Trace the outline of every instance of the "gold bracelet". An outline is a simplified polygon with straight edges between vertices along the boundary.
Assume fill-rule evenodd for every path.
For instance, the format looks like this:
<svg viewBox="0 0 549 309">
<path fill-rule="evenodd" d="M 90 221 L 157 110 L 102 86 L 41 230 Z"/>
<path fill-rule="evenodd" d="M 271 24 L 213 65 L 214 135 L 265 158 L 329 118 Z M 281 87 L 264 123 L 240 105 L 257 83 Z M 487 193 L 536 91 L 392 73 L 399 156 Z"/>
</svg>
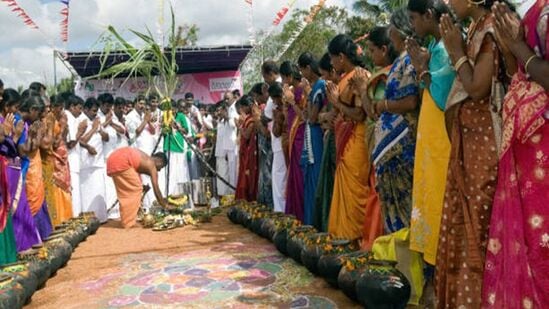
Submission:
<svg viewBox="0 0 549 309">
<path fill-rule="evenodd" d="M 525 73 L 528 73 L 528 67 L 531 61 L 535 58 L 537 58 L 537 56 L 538 55 L 534 54 L 533 55 L 529 57 L 525 64 L 524 69 L 525 69 Z"/>
<path fill-rule="evenodd" d="M 385 111 L 388 112 L 389 112 L 389 109 L 387 100 L 384 101 Z"/>
<path fill-rule="evenodd" d="M 458 72 L 459 72 L 459 70 L 468 60 L 467 56 L 462 56 L 456 63 L 454 66 L 455 71 Z"/>
</svg>

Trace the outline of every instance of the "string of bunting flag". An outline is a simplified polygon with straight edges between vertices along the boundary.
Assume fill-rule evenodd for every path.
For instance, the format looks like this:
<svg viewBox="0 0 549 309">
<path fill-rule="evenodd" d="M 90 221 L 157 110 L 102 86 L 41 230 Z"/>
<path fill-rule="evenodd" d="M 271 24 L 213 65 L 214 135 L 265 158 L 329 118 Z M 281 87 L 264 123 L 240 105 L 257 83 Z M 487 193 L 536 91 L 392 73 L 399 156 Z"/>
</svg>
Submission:
<svg viewBox="0 0 549 309">
<path fill-rule="evenodd" d="M 286 42 L 280 49 L 278 55 L 275 59 L 277 62 L 282 55 L 283 55 L 299 36 L 308 24 L 309 24 L 313 21 L 315 17 L 325 4 L 327 0 L 320 0 L 316 5 L 312 7 L 310 12 L 305 18 L 301 20 L 297 27 Z"/>
<path fill-rule="evenodd" d="M 11 9 L 11 11 L 17 14 L 23 21 L 23 23 L 33 29 L 39 29 L 38 25 L 34 22 L 30 16 L 26 13 L 24 9 L 20 7 L 16 0 L 1 0 L 1 1 L 6 3 Z"/>
<path fill-rule="evenodd" d="M 277 12 L 273 21 L 266 35 L 262 39 L 261 41 L 256 44 L 252 44 L 253 46 L 249 53 L 247 54 L 245 58 L 241 63 L 240 68 L 242 68 L 252 56 L 263 44 L 271 35 L 275 29 L 285 17 L 287 14 L 293 7 L 297 0 L 288 0 L 286 4 Z M 252 0 L 244 0 L 251 6 L 252 4 Z"/>
</svg>

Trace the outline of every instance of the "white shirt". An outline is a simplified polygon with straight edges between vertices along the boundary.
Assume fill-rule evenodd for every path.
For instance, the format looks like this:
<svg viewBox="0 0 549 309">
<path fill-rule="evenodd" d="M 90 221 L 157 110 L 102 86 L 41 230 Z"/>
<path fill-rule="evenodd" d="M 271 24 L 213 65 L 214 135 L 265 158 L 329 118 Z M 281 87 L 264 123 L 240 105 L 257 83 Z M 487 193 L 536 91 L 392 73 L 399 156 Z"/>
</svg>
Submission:
<svg viewBox="0 0 549 309">
<path fill-rule="evenodd" d="M 268 123 L 268 128 L 271 133 L 271 137 L 272 151 L 274 152 L 278 152 L 283 151 L 281 137 L 275 137 L 273 134 L 272 129 L 273 125 L 273 121 L 272 121 Z M 272 99 L 269 97 L 266 104 L 264 111 L 264 115 L 268 118 L 272 120 L 273 120 L 273 112 L 275 108 L 275 105 Z M 276 82 L 282 82 L 281 76 L 276 79 Z"/>
<path fill-rule="evenodd" d="M 213 117 L 210 115 L 206 115 L 203 119 L 204 128 L 208 130 L 214 129 L 213 128 Z"/>
<path fill-rule="evenodd" d="M 236 106 L 236 101 L 230 106 L 228 108 L 228 114 L 227 129 L 226 134 L 224 140 L 224 150 L 233 152 L 231 151 L 237 152 L 238 143 L 237 142 L 237 128 L 236 123 L 239 117 Z"/>
<path fill-rule="evenodd" d="M 156 122 L 153 123 L 154 133 L 152 133 L 148 123 L 145 127 L 141 133 L 136 140 L 138 148 L 147 154 L 151 155 L 154 148 L 158 141 L 161 137 L 161 132 L 162 110 L 158 109 L 152 113 L 152 118 L 156 118 Z M 162 149 L 160 144 L 159 146 L 160 148 L 156 150 Z"/>
<path fill-rule="evenodd" d="M 117 149 L 118 143 L 118 135 L 115 129 L 110 125 L 106 126 L 108 127 L 103 127 L 103 130 L 108 134 L 109 140 L 105 142 L 103 142 L 104 150 L 104 155 L 105 161 L 111 153 L 115 150 Z M 102 125 L 106 120 L 106 116 L 100 109 L 98 112 L 98 117 L 100 118 Z M 112 121 L 114 122 L 116 117 L 113 115 Z"/>
<path fill-rule="evenodd" d="M 123 134 L 121 134 L 117 132 L 117 140 L 115 149 L 117 149 L 129 146 L 128 139 L 125 133 Z M 124 123 L 124 117 L 121 122 L 116 115 L 115 117 L 114 115 L 112 122 L 117 125 L 122 127 L 127 131 L 126 127 Z"/>
<path fill-rule="evenodd" d="M 78 127 L 80 123 L 84 120 L 89 120 L 82 112 L 78 117 L 74 117 L 70 111 L 66 110 L 65 109 L 65 113 L 67 117 L 68 135 L 68 142 L 76 140 L 76 136 L 78 131 Z M 68 160 L 71 172 L 79 173 L 80 169 L 80 156 L 81 148 L 78 142 L 76 145 L 68 151 Z"/>
<path fill-rule="evenodd" d="M 217 134 L 215 152 L 215 156 L 218 157 L 223 157 L 225 154 L 225 139 L 227 138 L 228 126 L 229 126 L 227 122 L 228 121 L 218 121 L 217 126 Z"/>
<path fill-rule="evenodd" d="M 143 115 L 140 115 L 135 109 L 126 115 L 126 127 L 128 131 L 129 139 L 129 144 L 133 147 L 137 147 L 136 144 L 136 130 L 141 124 L 143 120 Z"/>
<path fill-rule="evenodd" d="M 278 152 L 283 151 L 281 137 L 277 137 L 273 135 L 272 129 L 273 125 L 273 121 L 272 121 L 268 123 L 268 128 L 271 133 L 271 137 L 272 151 L 274 152 Z M 268 118 L 272 120 L 273 118 L 273 112 L 275 108 L 275 106 L 273 100 L 269 97 L 264 110 L 264 115 Z"/>
<path fill-rule="evenodd" d="M 157 122 L 154 124 L 155 132 L 156 133 L 152 134 L 147 124 L 142 132 L 138 136 L 136 131 L 143 121 L 144 113 L 140 115 L 134 108 L 126 117 L 126 125 L 129 135 L 130 140 L 129 142 L 131 146 L 137 148 L 146 153 L 149 154 L 152 152 L 159 138 L 161 138 L 161 125 L 162 113 L 159 109 L 155 111 L 157 119 Z"/>
<path fill-rule="evenodd" d="M 96 155 L 91 155 L 87 149 L 81 148 L 81 156 L 80 165 L 81 169 L 95 167 L 101 168 L 106 166 L 105 161 L 104 151 L 104 147 L 101 135 L 99 132 L 95 132 L 91 137 L 87 144 L 95 149 L 97 153 Z M 88 124 L 85 135 L 87 133 L 92 129 L 93 125 L 93 120 L 88 119 Z"/>
</svg>

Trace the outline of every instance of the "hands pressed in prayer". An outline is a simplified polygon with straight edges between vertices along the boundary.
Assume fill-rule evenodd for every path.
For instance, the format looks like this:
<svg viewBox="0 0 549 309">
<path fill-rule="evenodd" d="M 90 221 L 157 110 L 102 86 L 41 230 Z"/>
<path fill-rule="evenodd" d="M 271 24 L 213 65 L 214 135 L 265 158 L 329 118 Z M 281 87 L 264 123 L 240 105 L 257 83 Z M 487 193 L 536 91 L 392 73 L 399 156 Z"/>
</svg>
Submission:
<svg viewBox="0 0 549 309">
<path fill-rule="evenodd" d="M 309 82 L 306 78 L 302 78 L 301 81 L 301 87 L 303 88 L 305 96 L 306 95 L 308 95 L 312 90 L 312 88 Z"/>
<path fill-rule="evenodd" d="M 84 134 L 87 128 L 87 120 L 83 120 L 78 124 L 77 136 L 80 136 Z"/>
<path fill-rule="evenodd" d="M 106 116 L 106 118 L 104 124 L 105 127 L 111 124 L 112 124 L 113 114 L 112 109 Z"/>
<path fill-rule="evenodd" d="M 295 104 L 295 99 L 293 91 L 288 85 L 284 85 L 283 88 L 283 102 L 288 104 L 293 105 Z"/>
<path fill-rule="evenodd" d="M 420 74 L 429 70 L 428 65 L 430 58 L 430 54 L 426 48 L 420 46 L 418 42 L 414 38 L 410 37 L 406 39 L 406 50 L 410 56 L 411 62 L 415 69 L 418 74 Z"/>
<path fill-rule="evenodd" d="M 441 35 L 446 49 L 451 59 L 454 64 L 465 54 L 464 47 L 464 43 L 462 35 L 460 28 L 458 24 L 454 24 L 452 18 L 447 14 L 443 14 L 440 19 L 440 24 L 439 26 Z"/>
<path fill-rule="evenodd" d="M 147 123 L 150 123 L 152 119 L 152 115 L 150 111 L 148 110 L 147 110 L 144 115 L 143 121 Z"/>
<path fill-rule="evenodd" d="M 366 70 L 362 69 L 357 69 L 357 70 L 353 77 L 349 80 L 349 85 L 353 91 L 354 95 L 361 97 L 367 95 L 368 84 L 369 78 L 369 74 Z"/>
<path fill-rule="evenodd" d="M 502 46 L 510 51 L 516 51 L 517 47 L 524 41 L 524 29 L 517 14 L 512 12 L 508 6 L 505 3 L 495 2 L 492 7 L 492 11 L 495 18 L 496 39 Z"/>
<path fill-rule="evenodd" d="M 25 127 L 25 123 L 23 121 L 19 121 L 15 126 L 14 130 L 13 128 L 13 133 L 12 137 L 13 141 L 17 143 L 17 142 L 23 133 Z M 13 125 L 13 122 L 12 123 Z"/>
<path fill-rule="evenodd" d="M 98 117 L 94 119 L 92 125 L 92 130 L 97 131 L 99 129 L 101 122 L 100 124 L 100 120 Z"/>
<path fill-rule="evenodd" d="M 11 113 L 10 113 L 6 115 L 3 125 L 4 132 L 5 136 L 11 136 L 14 126 L 14 115 Z M 15 138 L 14 141 L 16 141 Z"/>
<path fill-rule="evenodd" d="M 326 85 L 328 101 L 333 104 L 333 106 L 337 108 L 337 107 L 339 103 L 339 90 L 337 85 L 330 81 L 328 81 Z"/>
</svg>

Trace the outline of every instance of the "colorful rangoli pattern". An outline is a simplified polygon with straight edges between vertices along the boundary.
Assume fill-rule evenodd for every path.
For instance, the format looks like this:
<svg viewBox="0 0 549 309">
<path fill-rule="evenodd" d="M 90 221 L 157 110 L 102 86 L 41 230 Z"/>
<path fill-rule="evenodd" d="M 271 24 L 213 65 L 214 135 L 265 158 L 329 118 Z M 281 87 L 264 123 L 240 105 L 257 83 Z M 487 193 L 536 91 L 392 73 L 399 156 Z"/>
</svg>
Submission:
<svg viewBox="0 0 549 309">
<path fill-rule="evenodd" d="M 305 268 L 279 254 L 273 246 L 266 244 L 254 245 L 239 243 L 231 243 L 213 247 L 207 250 L 193 251 L 173 255 L 153 254 L 138 254 L 125 257 L 118 269 L 107 270 L 104 275 L 96 280 L 83 283 L 81 287 L 93 295 L 97 301 L 96 305 L 103 308 L 140 307 L 214 308 L 257 308 L 261 307 L 298 308 L 336 308 L 336 304 L 327 298 L 315 295 L 300 294 L 300 288 L 307 286 L 315 279 Z"/>
</svg>

